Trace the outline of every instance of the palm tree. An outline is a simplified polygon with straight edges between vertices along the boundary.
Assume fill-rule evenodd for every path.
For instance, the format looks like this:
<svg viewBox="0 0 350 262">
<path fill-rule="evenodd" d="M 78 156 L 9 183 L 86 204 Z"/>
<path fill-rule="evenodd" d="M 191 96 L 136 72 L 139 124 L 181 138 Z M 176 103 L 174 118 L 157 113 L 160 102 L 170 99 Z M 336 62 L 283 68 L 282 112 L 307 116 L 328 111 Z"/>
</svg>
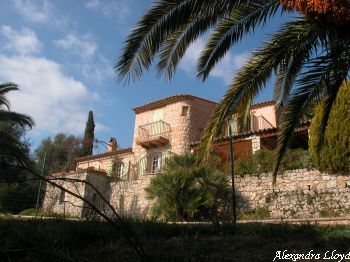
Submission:
<svg viewBox="0 0 350 262">
<path fill-rule="evenodd" d="M 167 159 L 164 172 L 154 177 L 151 181 L 150 185 L 145 189 L 149 198 L 155 200 L 155 205 L 153 209 L 153 215 L 157 217 L 161 216 L 171 220 L 183 220 L 193 217 L 200 209 L 204 210 L 211 209 L 216 211 L 218 206 L 225 201 L 229 193 L 228 182 L 222 171 L 217 166 L 209 165 L 206 162 L 199 166 L 196 165 L 196 159 L 195 155 L 189 154 L 177 155 Z"/>
<path fill-rule="evenodd" d="M 9 161 L 9 159 L 14 159 L 17 163 L 24 164 L 29 164 L 30 162 L 25 145 L 23 144 L 13 131 L 13 126 L 18 126 L 22 128 L 29 127 L 31 128 L 34 123 L 32 119 L 28 116 L 14 112 L 10 111 L 10 104 L 8 100 L 4 95 L 10 91 L 18 90 L 17 84 L 11 83 L 5 83 L 0 85 L 0 153 L 1 159 L 5 161 Z M 3 164 L 10 164 L 8 163 L 0 163 Z"/>
<path fill-rule="evenodd" d="M 217 63 L 222 59 L 229 49 L 258 27 L 266 24 L 267 20 L 279 13 L 283 15 L 290 13 L 298 16 L 281 25 L 279 30 L 272 35 L 269 40 L 251 54 L 250 58 L 233 79 L 226 93 L 217 107 L 205 131 L 201 141 L 202 158 L 210 151 L 211 145 L 227 120 L 233 113 L 240 113 L 242 124 L 246 121 L 250 106 L 253 100 L 275 74 L 274 97 L 278 107 L 283 106 L 274 173 L 274 181 L 283 156 L 286 151 L 296 129 L 302 120 L 304 115 L 320 103 L 323 109 L 322 122 L 319 134 L 321 141 L 332 106 L 342 83 L 349 77 L 350 55 L 350 35 L 347 29 L 350 24 L 350 2 L 341 0 L 316 0 L 312 1 L 298 0 L 214 0 L 209 2 L 202 0 L 158 0 L 141 18 L 126 40 L 120 57 L 115 67 L 116 74 L 127 82 L 140 78 L 144 70 L 148 69 L 154 60 L 158 74 L 166 73 L 167 78 L 171 79 L 180 60 L 191 43 L 210 29 L 211 34 L 198 60 L 197 67 L 197 76 L 204 81 Z"/>
</svg>

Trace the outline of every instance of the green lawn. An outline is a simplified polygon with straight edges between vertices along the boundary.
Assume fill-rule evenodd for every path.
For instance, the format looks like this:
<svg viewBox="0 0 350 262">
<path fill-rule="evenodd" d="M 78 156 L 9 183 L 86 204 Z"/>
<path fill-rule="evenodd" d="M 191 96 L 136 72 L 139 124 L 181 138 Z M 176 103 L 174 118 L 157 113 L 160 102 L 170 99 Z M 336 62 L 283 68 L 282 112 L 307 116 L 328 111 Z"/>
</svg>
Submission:
<svg viewBox="0 0 350 262">
<path fill-rule="evenodd" d="M 323 255 L 325 251 L 336 249 L 338 253 L 348 253 L 350 249 L 350 226 L 342 226 L 280 225 L 256 224 L 238 224 L 236 231 L 231 225 L 188 225 L 168 224 L 152 222 L 129 222 L 132 228 L 140 239 L 148 256 L 149 261 L 273 261 L 277 251 L 286 249 L 290 252 L 299 253 L 306 253 L 312 249 Z M 35 220 L 0 219 L 0 261 L 138 261 L 138 257 L 126 242 L 119 232 L 107 224 L 93 221 Z M 293 261 L 291 260 L 278 260 L 282 261 Z"/>
</svg>

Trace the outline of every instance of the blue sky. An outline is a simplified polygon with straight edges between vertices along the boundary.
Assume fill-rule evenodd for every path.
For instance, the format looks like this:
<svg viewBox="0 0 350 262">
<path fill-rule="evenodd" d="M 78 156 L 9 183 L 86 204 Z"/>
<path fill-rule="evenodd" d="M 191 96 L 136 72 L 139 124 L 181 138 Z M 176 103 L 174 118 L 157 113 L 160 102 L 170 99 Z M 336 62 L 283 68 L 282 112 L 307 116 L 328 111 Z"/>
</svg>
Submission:
<svg viewBox="0 0 350 262">
<path fill-rule="evenodd" d="M 247 37 L 243 42 L 231 49 L 221 63 L 217 65 L 206 82 L 199 81 L 194 75 L 196 58 L 205 42 L 205 36 L 196 41 L 189 49 L 179 66 L 176 74 L 170 83 L 163 77 L 159 78 L 153 70 L 144 74 L 141 80 L 126 86 L 118 83 L 112 68 L 119 55 L 126 36 L 143 12 L 151 5 L 151 1 L 143 0 L 63 0 L 56 1 L 39 0 L 0 0 L 0 82 L 12 81 L 19 84 L 21 90 L 9 95 L 13 110 L 31 115 L 37 124 L 28 134 L 35 148 L 43 138 L 62 132 L 82 137 L 89 110 L 93 110 L 96 126 L 95 135 L 98 139 L 106 141 L 113 135 L 122 147 L 130 146 L 132 142 L 134 119 L 132 108 L 164 97 L 182 93 L 186 93 L 217 101 L 222 97 L 231 79 L 253 49 L 258 47 L 262 41 L 268 38 L 267 34 L 276 30 L 285 17 L 274 18 L 264 29 L 257 30 L 254 35 Z M 256 100 L 260 101 L 271 99 L 271 88 L 267 88 Z"/>
</svg>

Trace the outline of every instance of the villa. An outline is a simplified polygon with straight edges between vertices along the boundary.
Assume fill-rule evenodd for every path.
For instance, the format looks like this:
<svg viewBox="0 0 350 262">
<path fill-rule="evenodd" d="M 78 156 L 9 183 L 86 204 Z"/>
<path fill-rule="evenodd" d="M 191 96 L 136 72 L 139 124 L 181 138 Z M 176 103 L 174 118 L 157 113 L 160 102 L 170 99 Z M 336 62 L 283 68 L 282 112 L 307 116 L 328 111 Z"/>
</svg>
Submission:
<svg viewBox="0 0 350 262">
<path fill-rule="evenodd" d="M 100 154 L 88 156 L 76 159 L 76 170 L 65 173 L 52 174 L 53 178 L 63 177 L 84 180 L 94 185 L 115 208 L 121 213 L 133 216 L 148 216 L 152 205 L 151 201 L 147 199 L 144 190 L 149 184 L 152 177 L 163 170 L 165 159 L 174 154 L 180 155 L 189 152 L 195 152 L 198 147 L 202 133 L 217 104 L 213 101 L 190 95 L 181 94 L 157 100 L 147 104 L 133 108 L 135 115 L 134 135 L 131 147 L 120 149 L 115 138 L 111 138 L 108 144 L 107 152 Z M 273 101 L 262 102 L 251 106 L 249 120 L 245 128 L 240 128 L 235 117 L 227 123 L 221 135 L 214 144 L 214 151 L 226 162 L 229 158 L 229 145 L 228 128 L 230 124 L 234 141 L 234 153 L 236 158 L 242 158 L 257 151 L 275 148 L 278 131 L 278 114 Z M 58 189 L 48 185 L 46 190 L 45 199 L 43 205 L 44 210 L 68 214 L 80 217 L 88 215 L 89 210 L 84 202 Z M 67 181 L 60 181 L 61 185 L 91 201 L 101 208 L 105 207 L 102 200 L 90 186 L 83 183 L 75 183 Z M 294 141 L 298 146 L 307 144 L 308 125 L 303 125 L 297 130 Z"/>
</svg>

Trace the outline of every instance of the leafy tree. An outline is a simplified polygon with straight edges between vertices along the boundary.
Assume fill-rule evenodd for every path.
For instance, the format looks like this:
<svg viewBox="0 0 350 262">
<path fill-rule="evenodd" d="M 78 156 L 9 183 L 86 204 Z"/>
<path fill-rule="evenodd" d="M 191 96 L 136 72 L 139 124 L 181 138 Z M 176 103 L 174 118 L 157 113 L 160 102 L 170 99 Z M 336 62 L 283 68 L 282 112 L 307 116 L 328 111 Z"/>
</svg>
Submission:
<svg viewBox="0 0 350 262">
<path fill-rule="evenodd" d="M 127 38 L 121 55 L 115 67 L 116 73 L 128 82 L 140 78 L 144 70 L 148 70 L 153 61 L 157 61 L 156 70 L 171 79 L 179 62 L 190 44 L 207 31 L 213 30 L 198 60 L 197 67 L 197 76 L 203 80 L 207 79 L 212 69 L 224 56 L 231 47 L 241 41 L 246 35 L 267 24 L 266 21 L 277 14 L 288 15 L 298 12 L 299 16 L 291 18 L 258 49 L 254 51 L 246 63 L 238 72 L 230 84 L 226 93 L 213 114 L 201 142 L 202 160 L 210 152 L 211 145 L 229 117 L 235 112 L 241 115 L 242 127 L 247 118 L 251 103 L 266 85 L 271 77 L 276 73 L 274 96 L 278 106 L 283 105 L 274 174 L 276 179 L 277 170 L 292 138 L 295 129 L 308 111 L 314 108 L 319 101 L 323 101 L 321 134 L 324 132 L 329 114 L 340 86 L 348 76 L 350 65 L 350 37 L 348 28 L 350 24 L 349 17 L 350 1 L 332 0 L 337 5 L 329 4 L 331 0 L 323 1 L 283 0 L 218 0 L 210 1 L 187 0 L 171 1 L 161 0 L 154 2 L 153 6 L 144 14 Z M 298 4 L 307 2 L 307 6 Z"/>
<path fill-rule="evenodd" d="M 215 211 L 220 204 L 226 199 L 229 191 L 227 181 L 222 171 L 215 166 L 206 164 L 199 166 L 196 165 L 196 156 L 187 154 L 182 156 L 174 156 L 166 160 L 166 167 L 163 173 L 158 175 L 152 179 L 150 184 L 146 191 L 150 199 L 157 200 L 152 214 L 157 217 L 161 216 L 171 220 L 180 220 L 192 218 L 201 211 L 211 209 Z"/>
<path fill-rule="evenodd" d="M 0 184 L 0 212 L 10 212 L 16 214 L 26 209 L 33 208 L 35 207 L 39 183 L 38 181 L 26 181 L 22 182 L 13 182 L 4 184 Z"/>
<path fill-rule="evenodd" d="M 350 83 L 346 82 L 342 87 L 338 93 L 327 123 L 327 127 L 325 132 L 323 145 L 320 144 L 319 137 L 319 132 L 322 119 L 323 110 L 322 106 L 317 107 L 316 113 L 312 121 L 310 128 L 309 150 L 312 158 L 313 165 L 322 171 L 326 171 L 335 173 L 338 172 L 344 172 L 348 173 L 350 170 L 350 94 Z"/>
<path fill-rule="evenodd" d="M 77 138 L 73 135 L 68 136 L 62 133 L 58 133 L 52 140 L 51 137 L 42 140 L 40 145 L 35 151 L 35 156 L 37 160 L 38 167 L 42 167 L 44 159 L 46 153 L 46 162 L 45 164 L 46 168 L 46 172 L 50 173 L 55 172 L 61 172 L 69 170 L 74 169 L 75 166 L 74 159 L 80 156 L 81 152 L 81 140 Z"/>
<path fill-rule="evenodd" d="M 95 126 L 93 116 L 93 112 L 91 111 L 89 111 L 88 117 L 88 121 L 87 119 L 85 130 L 83 143 L 82 156 L 85 156 L 92 155 L 93 151 L 94 130 Z"/>
</svg>

